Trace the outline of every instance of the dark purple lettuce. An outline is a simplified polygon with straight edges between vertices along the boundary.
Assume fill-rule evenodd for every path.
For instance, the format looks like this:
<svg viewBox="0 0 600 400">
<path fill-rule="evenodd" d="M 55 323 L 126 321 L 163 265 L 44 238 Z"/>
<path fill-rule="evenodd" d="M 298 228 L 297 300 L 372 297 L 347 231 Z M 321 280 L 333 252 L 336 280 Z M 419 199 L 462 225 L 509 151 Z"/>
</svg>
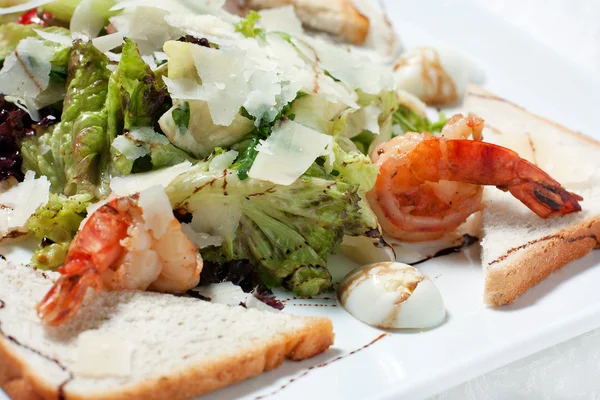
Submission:
<svg viewBox="0 0 600 400">
<path fill-rule="evenodd" d="M 0 95 L 0 182 L 12 177 L 20 182 L 25 178 L 22 169 L 23 158 L 20 149 L 20 140 L 28 136 L 32 136 L 36 134 L 36 129 L 49 126 L 57 121 L 57 118 L 52 115 L 48 109 L 41 114 L 45 117 L 37 123 L 34 123 L 27 112 L 19 108 L 12 103 L 5 100 L 4 95 Z"/>
</svg>

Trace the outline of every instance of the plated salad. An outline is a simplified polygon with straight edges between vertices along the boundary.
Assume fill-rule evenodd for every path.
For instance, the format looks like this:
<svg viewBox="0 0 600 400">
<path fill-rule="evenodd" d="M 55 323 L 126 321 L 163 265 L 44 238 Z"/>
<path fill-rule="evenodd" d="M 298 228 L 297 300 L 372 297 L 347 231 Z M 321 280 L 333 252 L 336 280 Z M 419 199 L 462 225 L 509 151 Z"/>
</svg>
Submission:
<svg viewBox="0 0 600 400">
<path fill-rule="evenodd" d="M 457 102 L 474 72 L 473 64 L 449 49 L 417 48 L 399 55 L 363 44 L 343 45 L 315 32 L 305 32 L 292 6 L 261 12 L 228 8 L 224 1 L 57 0 L 32 2 L 4 10 L 0 34 L 2 69 L 0 73 L 0 177 L 2 181 L 0 234 L 5 238 L 33 235 L 40 242 L 30 264 L 40 269 L 58 269 L 63 275 L 37 308 L 43 320 L 56 326 L 75 315 L 88 289 L 139 289 L 184 294 L 200 285 L 228 281 L 261 295 L 277 286 L 300 296 L 315 296 L 334 288 L 326 259 L 339 250 L 363 262 L 396 261 L 383 233 L 402 241 L 434 240 L 455 229 L 481 208 L 482 184 L 507 189 L 541 217 L 579 211 L 578 196 L 568 192 L 548 175 L 513 152 L 481 141 L 483 121 L 473 116 L 446 117 L 426 107 Z M 371 4 L 370 15 L 384 15 Z"/>
</svg>

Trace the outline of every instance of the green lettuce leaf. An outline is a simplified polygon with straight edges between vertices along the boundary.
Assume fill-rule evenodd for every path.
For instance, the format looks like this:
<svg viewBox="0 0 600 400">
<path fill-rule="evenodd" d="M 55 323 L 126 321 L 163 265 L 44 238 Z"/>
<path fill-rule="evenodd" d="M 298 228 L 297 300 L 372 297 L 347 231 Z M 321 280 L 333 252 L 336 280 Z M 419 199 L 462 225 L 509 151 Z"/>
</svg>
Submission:
<svg viewBox="0 0 600 400">
<path fill-rule="evenodd" d="M 420 115 L 409 108 L 405 106 L 401 106 L 393 115 L 393 123 L 401 128 L 404 133 L 409 132 L 414 132 L 421 133 L 425 132 L 432 133 L 440 133 L 447 120 L 443 112 L 439 113 L 438 121 L 430 121 L 426 116 Z"/>
<path fill-rule="evenodd" d="M 245 37 L 255 37 L 265 32 L 264 30 L 256 27 L 256 23 L 260 20 L 261 17 L 262 16 L 253 10 L 248 13 L 248 15 L 237 24 L 235 28 L 236 32 L 242 33 Z"/>
<path fill-rule="evenodd" d="M 56 165 L 64 170 L 66 181 L 64 193 L 68 195 L 87 193 L 96 195 L 100 172 L 100 157 L 107 149 L 106 131 L 107 127 L 107 115 L 106 102 L 110 72 L 107 68 L 108 60 L 105 55 L 95 48 L 90 42 L 75 41 L 69 57 L 67 98 L 65 98 L 61 120 L 52 133 L 54 140 L 60 140 L 60 147 L 52 146 L 54 161 Z"/>
<path fill-rule="evenodd" d="M 60 153 L 60 138 L 58 135 L 54 136 L 51 130 L 38 137 L 27 137 L 21 141 L 21 151 L 23 158 L 23 163 L 22 170 L 26 171 L 30 170 L 35 171 L 37 176 L 46 176 L 49 180 L 51 184 L 50 189 L 52 193 L 62 193 L 66 180 L 63 170 L 56 167 L 53 154 Z"/>
<path fill-rule="evenodd" d="M 162 81 L 158 81 L 151 69 L 142 59 L 137 46 L 132 40 L 125 39 L 120 63 L 110 79 L 108 101 L 108 139 L 111 144 L 111 159 L 107 174 L 103 180 L 106 184 L 110 177 L 116 175 L 123 175 L 171 166 L 186 160 L 193 161 L 193 158 L 182 150 L 173 146 L 165 136 L 151 129 L 156 125 L 158 117 L 167 105 L 167 88 Z M 145 136 L 135 138 L 136 132 L 142 132 Z M 126 155 L 118 149 L 124 150 L 129 149 Z"/>
<path fill-rule="evenodd" d="M 166 189 L 174 208 L 181 208 L 194 214 L 194 223 L 212 223 L 203 226 L 207 233 L 223 237 L 224 241 L 220 247 L 203 249 L 203 256 L 208 261 L 224 263 L 234 260 L 250 260 L 258 269 L 261 279 L 270 287 L 281 286 L 303 296 L 311 296 L 328 290 L 331 286 L 331 276 L 326 267 L 326 260 L 345 234 L 363 233 L 372 229 L 374 216 L 368 215 L 364 219 L 362 212 L 364 206 L 357 186 L 346 182 L 304 176 L 290 186 L 280 186 L 250 178 L 241 181 L 236 170 L 222 171 L 209 171 L 206 163 L 201 163 L 177 178 Z"/>
<path fill-rule="evenodd" d="M 0 25 L 0 59 L 4 59 L 14 51 L 21 40 L 30 37 L 38 36 L 33 29 L 37 27 L 34 25 L 24 25 L 12 22 L 6 24 Z"/>
<path fill-rule="evenodd" d="M 70 22 L 70 21 L 76 8 L 82 0 L 56 0 L 43 6 L 42 9 L 53 14 L 55 18 L 65 22 Z M 108 22 L 108 18 L 116 14 L 115 12 L 111 12 L 110 9 L 116 2 L 112 0 L 93 0 L 92 5 L 95 14 L 104 16 L 106 25 Z"/>
<path fill-rule="evenodd" d="M 33 253 L 32 262 L 36 267 L 44 269 L 55 269 L 63 264 L 67 254 L 68 248 L 86 214 L 86 210 L 93 200 L 92 196 L 86 194 L 67 197 L 63 195 L 51 194 L 48 203 L 38 209 L 28 221 L 28 229 L 38 238 L 43 240 L 42 245 Z"/>
<path fill-rule="evenodd" d="M 67 197 L 63 195 L 51 194 L 48 203 L 38 209 L 28 221 L 28 228 L 37 238 L 44 239 L 48 239 L 54 242 L 70 242 L 73 238 L 86 214 L 86 208 L 90 205 L 93 200 L 92 196 L 86 194 Z"/>
</svg>

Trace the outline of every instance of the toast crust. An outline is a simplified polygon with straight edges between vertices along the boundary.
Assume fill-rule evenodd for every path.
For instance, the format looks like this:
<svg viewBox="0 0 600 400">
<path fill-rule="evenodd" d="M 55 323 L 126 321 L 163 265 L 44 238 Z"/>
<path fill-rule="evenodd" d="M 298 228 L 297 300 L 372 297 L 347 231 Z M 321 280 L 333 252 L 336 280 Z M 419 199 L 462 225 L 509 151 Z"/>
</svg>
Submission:
<svg viewBox="0 0 600 400">
<path fill-rule="evenodd" d="M 0 378 L 4 377 L 0 384 L 8 392 L 14 395 L 13 399 L 43 399 L 52 400 L 59 399 L 114 400 L 171 399 L 175 400 L 192 398 L 233 384 L 279 367 L 286 358 L 297 361 L 310 358 L 326 351 L 333 343 L 334 336 L 332 323 L 328 318 L 310 317 L 311 323 L 301 329 L 283 336 L 280 340 L 256 343 L 253 348 L 238 355 L 208 364 L 204 363 L 174 372 L 170 375 L 155 378 L 117 391 L 83 396 L 79 393 L 69 393 L 68 382 L 60 387 L 53 387 L 38 373 L 18 356 L 14 350 L 14 345 L 5 337 L 0 335 L 0 360 L 2 365 Z"/>
<path fill-rule="evenodd" d="M 368 18 L 359 12 L 359 11 L 350 0 L 329 0 L 325 1 L 317 0 L 245 0 L 244 5 L 252 9 L 263 9 L 279 7 L 289 5 L 294 6 L 298 17 L 305 25 L 313 29 L 329 33 L 347 42 L 357 45 L 361 45 L 365 43 L 370 29 L 370 22 Z"/>
<path fill-rule="evenodd" d="M 520 246 L 488 265 L 501 260 L 508 263 L 499 268 L 491 268 L 488 272 L 484 289 L 484 301 L 487 305 L 498 306 L 509 304 L 526 291 L 546 278 L 554 271 L 577 259 L 581 258 L 598 246 L 600 237 L 600 218 L 584 221 L 577 225 L 552 235 Z"/>
<path fill-rule="evenodd" d="M 554 271 L 577 259 L 583 257 L 595 248 L 600 247 L 600 215 L 579 222 L 574 225 L 546 237 L 522 244 L 516 243 L 515 247 L 497 259 L 488 264 L 488 270 L 484 288 L 484 303 L 491 306 L 499 306 L 512 303 L 523 293 L 546 278 Z M 583 141 L 590 145 L 600 148 L 600 142 L 579 132 L 574 131 L 546 118 L 530 113 L 524 108 L 495 95 L 475 85 L 470 84 L 467 89 L 466 96 L 476 97 L 503 103 L 527 113 L 532 118 L 546 124 L 552 125 L 566 134 L 574 136 L 575 140 Z M 494 264 L 503 262 L 502 267 L 494 268 Z"/>
</svg>

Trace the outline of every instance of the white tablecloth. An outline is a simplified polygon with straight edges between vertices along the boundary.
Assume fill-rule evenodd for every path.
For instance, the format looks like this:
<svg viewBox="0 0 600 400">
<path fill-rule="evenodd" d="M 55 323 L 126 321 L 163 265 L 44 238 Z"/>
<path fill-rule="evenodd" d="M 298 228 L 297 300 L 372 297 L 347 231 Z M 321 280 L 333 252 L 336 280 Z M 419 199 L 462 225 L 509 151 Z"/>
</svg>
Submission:
<svg viewBox="0 0 600 400">
<path fill-rule="evenodd" d="M 479 377 L 436 396 L 435 400 L 522 400 L 553 399 L 596 400 L 600 399 L 600 329 L 566 342 Z M 568 57 L 582 68 L 592 73 L 600 80 L 600 0 L 474 0 L 484 7 L 512 23 L 528 33 L 540 42 L 552 48 L 563 57 Z"/>
</svg>

